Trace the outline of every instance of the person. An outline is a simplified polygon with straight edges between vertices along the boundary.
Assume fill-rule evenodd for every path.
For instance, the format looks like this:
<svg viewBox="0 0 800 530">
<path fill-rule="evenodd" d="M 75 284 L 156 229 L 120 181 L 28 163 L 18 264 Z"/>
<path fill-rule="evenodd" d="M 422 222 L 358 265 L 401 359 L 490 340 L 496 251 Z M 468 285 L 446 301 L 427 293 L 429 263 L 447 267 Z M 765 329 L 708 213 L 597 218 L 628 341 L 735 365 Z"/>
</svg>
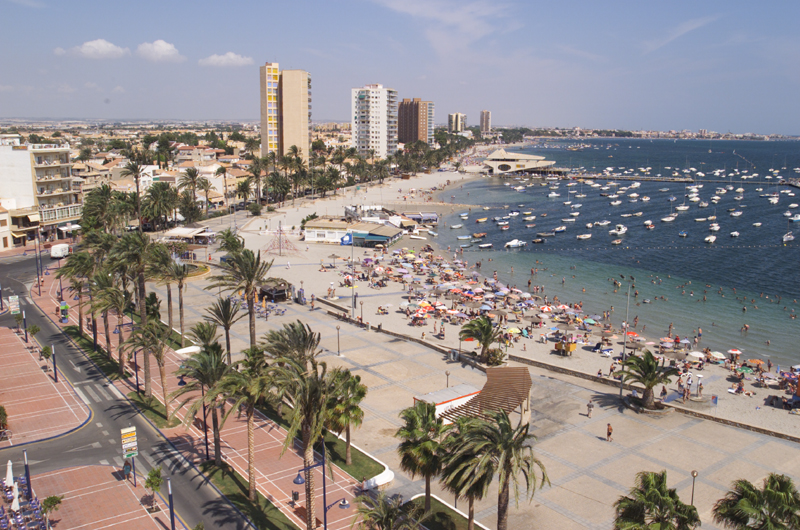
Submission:
<svg viewBox="0 0 800 530">
<path fill-rule="evenodd" d="M 662 389 L 660 395 L 662 403 L 663 402 L 667 396 L 667 390 L 665 385 L 662 385 Z"/>
<path fill-rule="evenodd" d="M 594 409 L 594 404 L 590 397 L 589 403 L 588 401 L 587 406 L 587 417 L 590 418 L 592 417 L 593 407 Z"/>
<path fill-rule="evenodd" d="M 701 380 L 698 384 L 698 396 L 701 397 L 702 397 L 703 385 Z"/>
<path fill-rule="evenodd" d="M 612 442 L 613 440 L 612 436 L 613 432 L 613 429 L 611 424 L 609 422 L 607 425 L 607 440 L 608 442 Z"/>
<path fill-rule="evenodd" d="M 603 374 L 602 369 L 599 369 L 597 375 L 597 377 L 603 377 Z"/>
</svg>

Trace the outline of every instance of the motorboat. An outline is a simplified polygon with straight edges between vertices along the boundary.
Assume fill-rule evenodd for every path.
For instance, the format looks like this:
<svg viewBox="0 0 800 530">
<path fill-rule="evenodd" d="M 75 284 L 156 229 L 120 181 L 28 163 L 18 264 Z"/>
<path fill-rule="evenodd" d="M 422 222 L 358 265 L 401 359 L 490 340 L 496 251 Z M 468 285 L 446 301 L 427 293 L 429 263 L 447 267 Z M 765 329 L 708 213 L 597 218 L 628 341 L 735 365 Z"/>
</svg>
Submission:
<svg viewBox="0 0 800 530">
<path fill-rule="evenodd" d="M 639 211 L 641 212 L 634 212 L 632 215 L 635 217 L 639 217 L 643 216 L 643 212 Z"/>
<path fill-rule="evenodd" d="M 486 244 L 482 244 L 478 245 L 478 248 L 485 249 L 489 249 L 493 247 L 493 244 L 491 243 L 484 243 Z"/>
<path fill-rule="evenodd" d="M 720 230 L 720 225 L 716 223 L 712 223 L 709 227 L 709 230 L 713 232 L 716 232 Z"/>
<path fill-rule="evenodd" d="M 740 233 L 738 231 L 734 231 L 730 233 L 731 238 L 732 237 L 739 237 Z"/>
<path fill-rule="evenodd" d="M 682 205 L 675 207 L 675 210 L 680 211 L 685 211 L 689 209 L 691 207 L 688 205 Z"/>
<path fill-rule="evenodd" d="M 485 218 L 480 218 L 476 220 L 476 223 L 483 223 L 487 222 L 488 218 L 484 217 Z"/>
<path fill-rule="evenodd" d="M 506 231 L 510 229 L 510 228 L 507 224 L 500 227 L 501 232 L 502 231 Z"/>
<path fill-rule="evenodd" d="M 475 238 L 470 240 L 471 243 L 478 243 L 484 240 L 483 239 L 483 238 Z"/>
<path fill-rule="evenodd" d="M 643 225 L 646 227 L 654 226 L 652 221 L 651 220 L 647 220 L 645 221 L 644 221 Z"/>
<path fill-rule="evenodd" d="M 652 199 L 648 196 L 643 196 L 639 199 L 643 202 L 647 202 L 651 200 Z"/>
<path fill-rule="evenodd" d="M 490 210 L 490 207 L 486 206 L 482 208 L 484 211 Z"/>
<path fill-rule="evenodd" d="M 617 200 L 613 201 L 612 200 L 609 204 L 612 206 L 617 206 L 621 204 L 621 201 Z"/>
<path fill-rule="evenodd" d="M 525 215 L 531 215 L 532 213 L 532 211 L 523 211 L 522 214 Z"/>
<path fill-rule="evenodd" d="M 598 226 L 606 226 L 610 224 L 610 221 L 606 220 L 602 220 L 602 221 L 595 222 L 595 225 Z"/>
<path fill-rule="evenodd" d="M 753 226 L 756 227 L 761 227 L 762 225 L 762 223 L 761 222 L 760 222 L 753 223 Z"/>
<path fill-rule="evenodd" d="M 566 222 L 568 223 L 572 222 L 576 222 L 576 219 L 574 218 L 564 218 L 563 217 L 562 222 Z"/>
<path fill-rule="evenodd" d="M 471 238 L 471 236 L 467 235 L 463 236 L 458 236 L 457 239 L 460 240 L 467 240 Z"/>
<path fill-rule="evenodd" d="M 469 213 L 462 213 L 459 215 L 461 219 L 465 220 L 469 217 Z"/>
<path fill-rule="evenodd" d="M 537 244 L 541 244 L 545 243 L 545 239 L 540 238 L 536 238 L 532 240 L 532 243 Z"/>
<path fill-rule="evenodd" d="M 457 224 L 455 225 L 451 225 L 450 228 L 453 229 L 458 229 L 463 228 L 463 224 Z"/>
<path fill-rule="evenodd" d="M 707 218 L 695 218 L 695 221 L 698 222 L 706 222 L 707 220 Z"/>
<path fill-rule="evenodd" d="M 553 232 L 558 233 L 565 232 L 566 230 L 566 226 L 562 225 L 563 226 L 555 227 L 557 228 L 553 229 Z"/>
<path fill-rule="evenodd" d="M 685 238 L 688 237 L 688 232 L 686 231 L 681 231 L 678 233 L 679 237 Z"/>
<path fill-rule="evenodd" d="M 707 208 L 709 205 L 709 203 L 705 201 L 701 202 L 698 205 L 699 208 Z"/>
<path fill-rule="evenodd" d="M 626 226 L 621 224 L 617 224 L 614 229 L 609 231 L 609 234 L 614 235 L 622 235 L 626 233 L 627 232 L 627 228 Z"/>
<path fill-rule="evenodd" d="M 513 210 L 507 214 L 511 217 L 514 217 L 519 215 L 521 213 L 517 210 Z"/>
<path fill-rule="evenodd" d="M 481 238 L 486 237 L 487 233 L 483 232 L 484 233 L 474 233 L 471 235 L 475 238 Z"/>
<path fill-rule="evenodd" d="M 621 214 L 621 217 L 626 218 L 628 218 L 632 216 L 634 214 L 630 213 L 625 213 L 627 214 Z"/>
<path fill-rule="evenodd" d="M 784 243 L 789 242 L 794 240 L 794 237 L 792 231 L 790 231 L 783 235 L 782 240 Z"/>
<path fill-rule="evenodd" d="M 594 227 L 594 224 L 592 223 L 587 223 L 586 226 L 586 228 L 590 229 Z"/>
<path fill-rule="evenodd" d="M 509 222 L 507 221 L 498 221 L 497 224 L 497 226 L 505 226 L 509 225 Z"/>
<path fill-rule="evenodd" d="M 706 237 L 705 236 L 704 240 L 706 243 L 711 244 L 715 242 L 716 240 L 716 236 L 712 235 L 710 235 Z"/>
<path fill-rule="evenodd" d="M 549 232 L 541 232 L 536 234 L 537 236 L 542 237 L 551 237 L 555 236 L 555 232 L 551 231 Z"/>
<path fill-rule="evenodd" d="M 472 244 L 470 243 L 466 243 L 468 244 L 462 244 L 461 243 L 460 248 L 468 248 L 472 247 Z"/>
<path fill-rule="evenodd" d="M 561 196 L 559 195 L 561 194 L 554 192 L 552 192 L 548 194 L 548 198 L 553 198 Z"/>
<path fill-rule="evenodd" d="M 611 242 L 612 245 L 620 245 L 622 242 L 622 240 L 620 239 L 616 239 Z"/>
<path fill-rule="evenodd" d="M 532 228 L 536 226 L 536 224 L 534 223 L 529 223 L 531 224 L 526 224 L 526 228 Z"/>
<path fill-rule="evenodd" d="M 575 237 L 580 240 L 587 240 L 591 238 L 592 236 L 592 234 L 580 234 Z"/>
<path fill-rule="evenodd" d="M 536 216 L 532 215 L 531 216 L 527 216 L 522 219 L 525 221 L 532 221 L 536 219 Z"/>
<path fill-rule="evenodd" d="M 730 213 L 731 217 L 737 217 L 741 216 L 743 212 L 738 210 Z"/>
<path fill-rule="evenodd" d="M 514 239 L 510 241 L 506 243 L 505 242 L 504 248 L 520 248 L 526 245 L 526 242 L 521 240 L 515 239 Z"/>
<path fill-rule="evenodd" d="M 420 240 L 425 240 L 428 239 L 422 236 L 414 235 L 413 235 L 409 235 L 410 240 L 411 239 Z"/>
<path fill-rule="evenodd" d="M 434 231 L 430 230 L 429 229 L 428 234 L 435 237 L 438 236 L 438 233 Z"/>
<path fill-rule="evenodd" d="M 678 216 L 673 215 L 669 215 L 669 216 L 662 218 L 661 219 L 662 222 L 673 222 L 676 218 Z"/>
<path fill-rule="evenodd" d="M 570 216 L 576 217 L 580 215 L 580 212 L 570 212 Z"/>
</svg>

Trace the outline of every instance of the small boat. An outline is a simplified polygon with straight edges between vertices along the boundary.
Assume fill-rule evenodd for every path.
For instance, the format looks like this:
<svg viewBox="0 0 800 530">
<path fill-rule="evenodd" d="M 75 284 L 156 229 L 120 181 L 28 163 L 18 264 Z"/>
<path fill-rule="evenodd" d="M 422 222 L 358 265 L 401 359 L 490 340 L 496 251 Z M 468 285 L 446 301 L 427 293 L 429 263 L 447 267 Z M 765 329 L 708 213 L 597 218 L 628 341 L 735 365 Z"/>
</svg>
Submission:
<svg viewBox="0 0 800 530">
<path fill-rule="evenodd" d="M 649 196 L 644 196 L 640 198 L 641 201 L 646 202 L 650 201 L 651 200 Z"/>
<path fill-rule="evenodd" d="M 541 217 L 545 217 L 549 214 L 546 213 L 543 213 L 542 212 Z"/>
<path fill-rule="evenodd" d="M 670 202 L 673 202 L 677 200 L 678 199 L 674 196 L 670 196 L 667 200 Z"/>
<path fill-rule="evenodd" d="M 478 243 L 484 240 L 482 239 L 484 238 L 477 238 L 469 240 L 471 241 L 469 242 L 473 243 Z"/>
<path fill-rule="evenodd" d="M 532 228 L 536 226 L 536 224 L 532 223 L 530 224 L 526 224 L 526 228 Z"/>
<path fill-rule="evenodd" d="M 622 242 L 622 240 L 620 239 L 616 239 L 611 242 L 612 245 L 620 245 Z"/>
<path fill-rule="evenodd" d="M 705 208 L 709 206 L 709 203 L 705 201 L 701 202 L 698 205 L 699 208 Z"/>
<path fill-rule="evenodd" d="M 645 227 L 648 227 L 653 226 L 653 222 L 651 220 L 647 220 L 643 223 Z"/>
<path fill-rule="evenodd" d="M 521 240 L 515 239 L 513 239 L 505 244 L 503 248 L 520 248 L 526 245 L 526 242 Z"/>
<path fill-rule="evenodd" d="M 755 222 L 757 223 L 753 223 L 754 228 L 755 227 L 759 227 L 762 226 L 762 223 L 760 222 Z"/>
<path fill-rule="evenodd" d="M 487 233 L 483 232 L 485 233 L 474 233 L 471 235 L 475 238 L 481 238 L 486 237 Z"/>
<path fill-rule="evenodd" d="M 712 223 L 709 227 L 709 230 L 713 232 L 716 232 L 720 230 L 720 225 L 716 223 Z"/>
<path fill-rule="evenodd" d="M 485 218 L 480 218 L 476 220 L 476 223 L 483 223 L 487 222 L 488 218 L 484 217 Z"/>
<path fill-rule="evenodd" d="M 517 216 L 521 213 L 520 212 L 516 210 L 512 210 L 508 215 L 511 217 Z"/>
<path fill-rule="evenodd" d="M 676 218 L 676 216 L 672 215 L 671 215 L 661 219 L 662 222 L 673 222 Z"/>
<path fill-rule="evenodd" d="M 507 221 L 498 221 L 497 224 L 497 226 L 505 226 L 509 225 L 509 222 Z"/>
<path fill-rule="evenodd" d="M 460 216 L 460 218 L 465 220 L 469 217 L 469 213 L 461 213 Z"/>
<path fill-rule="evenodd" d="M 450 228 L 453 229 L 459 229 L 463 227 L 463 225 L 461 224 L 457 224 L 455 225 L 451 225 Z"/>
<path fill-rule="evenodd" d="M 794 240 L 794 237 L 792 231 L 790 231 L 783 235 L 782 240 L 784 243 L 789 242 Z"/>
<path fill-rule="evenodd" d="M 464 235 L 466 236 L 458 236 L 457 239 L 460 240 L 466 240 L 470 239 L 470 236 L 468 235 Z"/>
<path fill-rule="evenodd" d="M 438 233 L 430 230 L 429 229 L 428 234 L 435 237 L 438 236 Z"/>
<path fill-rule="evenodd" d="M 586 226 L 586 228 L 590 229 L 594 227 L 594 224 L 592 223 L 587 223 Z"/>
<path fill-rule="evenodd" d="M 615 229 L 609 231 L 609 234 L 614 235 L 622 235 L 626 233 L 627 232 L 627 228 L 626 226 L 621 224 L 617 224 L 615 228 Z"/>
<path fill-rule="evenodd" d="M 595 222 L 595 225 L 598 226 L 606 226 L 610 224 L 610 221 L 606 220 L 602 220 L 602 221 Z"/>
<path fill-rule="evenodd" d="M 522 219 L 525 221 L 532 221 L 536 219 L 536 216 L 530 215 L 532 216 L 527 216 Z"/>
<path fill-rule="evenodd" d="M 551 237 L 555 236 L 555 232 L 550 231 L 552 232 L 541 232 L 536 234 L 537 236 L 542 237 Z"/>
<path fill-rule="evenodd" d="M 643 212 L 639 211 L 641 212 L 636 212 L 632 214 L 635 217 L 641 217 L 643 214 Z"/>
<path fill-rule="evenodd" d="M 509 230 L 511 228 L 507 225 L 504 225 L 500 227 L 500 230 L 503 231 Z"/>
<path fill-rule="evenodd" d="M 609 204 L 612 206 L 617 206 L 621 204 L 621 201 L 617 200 L 613 201 L 612 200 Z"/>
<path fill-rule="evenodd" d="M 537 244 L 541 244 L 545 243 L 545 239 L 539 238 L 537 238 L 532 240 L 532 243 Z"/>
<path fill-rule="evenodd" d="M 486 211 L 490 209 L 491 208 L 487 206 L 482 208 L 485 212 Z"/>
<path fill-rule="evenodd" d="M 410 239 L 421 240 L 425 240 L 428 238 L 422 237 L 424 236 L 410 235 L 409 237 Z"/>
<path fill-rule="evenodd" d="M 738 231 L 734 231 L 730 233 L 731 238 L 732 237 L 739 237 L 740 233 Z"/>
<path fill-rule="evenodd" d="M 592 234 L 580 234 L 575 237 L 580 240 L 587 240 L 591 238 L 592 236 Z"/>
<path fill-rule="evenodd" d="M 712 215 L 714 216 L 709 216 L 707 219 L 710 221 L 715 221 L 717 219 L 716 215 Z"/>
<path fill-rule="evenodd" d="M 577 221 L 573 218 L 564 218 L 563 217 L 562 222 L 567 222 L 567 223 L 571 222 L 575 222 Z"/>
<path fill-rule="evenodd" d="M 706 222 L 707 220 L 707 218 L 695 218 L 695 221 L 698 222 Z"/>
<path fill-rule="evenodd" d="M 712 235 L 705 237 L 704 240 L 707 243 L 711 244 L 715 242 L 716 240 L 716 236 Z"/>
<path fill-rule="evenodd" d="M 532 211 L 523 211 L 522 214 L 525 215 L 531 215 L 532 213 Z"/>
<path fill-rule="evenodd" d="M 557 228 L 553 229 L 553 232 L 558 233 L 565 232 L 566 230 L 566 226 L 562 225 L 563 226 L 555 227 Z"/>
<path fill-rule="evenodd" d="M 743 212 L 738 210 L 736 211 L 731 212 L 731 217 L 737 217 L 741 216 Z"/>
<path fill-rule="evenodd" d="M 489 249 L 493 247 L 493 244 L 491 243 L 485 243 L 487 244 L 482 244 L 478 245 L 479 248 L 484 249 Z"/>
<path fill-rule="evenodd" d="M 554 192 L 552 192 L 548 194 L 548 198 L 553 198 L 561 196 L 559 195 L 561 194 Z"/>
<path fill-rule="evenodd" d="M 472 247 L 472 244 L 470 243 L 466 243 L 468 244 L 462 244 L 461 243 L 460 248 L 468 248 Z"/>
<path fill-rule="evenodd" d="M 678 211 L 685 211 L 689 209 L 689 206 L 687 205 L 681 205 L 674 208 Z"/>
<path fill-rule="evenodd" d="M 634 214 L 628 213 L 624 214 L 621 214 L 621 217 L 626 218 L 630 217 Z"/>
<path fill-rule="evenodd" d="M 685 238 L 688 237 L 688 232 L 686 231 L 681 231 L 678 233 L 679 237 Z"/>
</svg>

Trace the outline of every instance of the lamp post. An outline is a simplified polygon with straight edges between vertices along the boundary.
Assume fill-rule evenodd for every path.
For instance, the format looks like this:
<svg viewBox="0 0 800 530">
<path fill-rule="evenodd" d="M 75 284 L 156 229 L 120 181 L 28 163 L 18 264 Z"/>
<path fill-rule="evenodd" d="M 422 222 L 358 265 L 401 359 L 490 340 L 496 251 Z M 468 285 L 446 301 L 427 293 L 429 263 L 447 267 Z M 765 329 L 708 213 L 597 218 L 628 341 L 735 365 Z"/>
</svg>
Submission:
<svg viewBox="0 0 800 530">
<path fill-rule="evenodd" d="M 55 382 L 58 383 L 58 374 L 56 362 L 56 358 L 55 345 L 51 345 L 51 346 L 53 365 L 53 367 Z"/>
<path fill-rule="evenodd" d="M 140 387 L 139 382 L 138 369 L 137 356 L 138 350 L 134 350 L 134 367 L 136 382 L 136 391 L 138 396 L 140 393 Z"/>
<path fill-rule="evenodd" d="M 27 496 L 29 501 L 33 500 L 30 472 L 26 448 L 23 452 L 25 469 L 25 473 L 27 486 Z"/>
<path fill-rule="evenodd" d="M 305 484 L 305 480 L 301 473 L 311 470 L 317 467 L 322 467 L 323 485 L 323 530 L 327 530 L 327 511 L 335 505 L 338 505 L 340 509 L 347 509 L 350 505 L 346 498 L 335 501 L 329 505 L 327 503 L 326 493 L 325 452 L 324 442 L 323 441 L 322 458 L 321 462 L 300 469 L 297 476 L 293 481 L 294 484 L 299 485 Z M 315 514 L 311 514 L 311 517 L 315 517 Z"/>
<path fill-rule="evenodd" d="M 451 374 L 451 372 L 449 370 L 445 372 L 447 380 L 447 388 L 449 388 L 449 377 Z"/>
<path fill-rule="evenodd" d="M 23 321 L 23 325 L 25 333 L 25 342 L 28 343 L 28 332 L 27 327 L 26 314 L 24 310 L 22 311 Z"/>
<path fill-rule="evenodd" d="M 337 334 L 337 356 L 341 356 L 340 343 L 340 326 L 338 325 L 336 326 Z"/>
<path fill-rule="evenodd" d="M 695 483 L 696 477 L 698 476 L 698 472 L 696 470 L 692 470 L 691 472 L 692 480 L 692 489 L 691 500 L 690 504 L 693 506 L 694 505 L 693 500 L 694 499 Z"/>
<path fill-rule="evenodd" d="M 623 396 L 624 378 L 622 374 L 624 370 L 624 363 L 626 358 L 626 354 L 628 333 L 630 328 L 629 323 L 629 315 L 630 293 L 631 287 L 635 279 L 632 275 L 627 277 L 628 284 L 625 325 L 623 350 L 622 355 L 622 360 L 623 366 L 621 371 L 620 386 L 620 400 Z M 627 280 L 624 275 L 620 275 L 623 280 Z"/>
<path fill-rule="evenodd" d="M 173 495 L 171 485 L 171 477 L 166 478 L 168 489 L 169 506 L 170 514 L 170 526 L 171 530 L 175 530 L 175 516 L 173 502 Z"/>
<path fill-rule="evenodd" d="M 361 322 L 363 326 L 363 301 L 360 301 L 361 317 Z"/>
<path fill-rule="evenodd" d="M 355 320 L 354 319 L 355 303 L 355 297 L 354 299 L 356 285 L 356 281 L 354 259 L 354 243 L 353 234 L 351 231 L 350 247 L 351 245 L 351 260 L 350 265 L 352 269 L 352 273 L 351 298 L 351 319 Z"/>
<path fill-rule="evenodd" d="M 3 311 L 4 309 L 4 304 L 2 296 L 2 287 L 0 284 L 0 311 Z"/>
</svg>

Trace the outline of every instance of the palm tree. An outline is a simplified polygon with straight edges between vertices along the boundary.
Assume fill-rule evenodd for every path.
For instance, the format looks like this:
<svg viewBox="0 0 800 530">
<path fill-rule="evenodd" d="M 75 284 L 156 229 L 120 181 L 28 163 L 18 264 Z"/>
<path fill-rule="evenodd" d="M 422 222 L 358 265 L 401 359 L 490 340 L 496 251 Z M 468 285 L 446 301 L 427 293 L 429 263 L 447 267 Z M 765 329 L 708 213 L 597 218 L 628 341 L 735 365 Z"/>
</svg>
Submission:
<svg viewBox="0 0 800 530">
<path fill-rule="evenodd" d="M 88 281 L 87 279 L 92 273 L 94 266 L 93 258 L 87 251 L 70 254 L 65 261 L 64 265 L 59 268 L 56 277 L 60 279 L 67 279 L 70 285 L 69 290 L 78 295 L 78 331 L 80 336 L 83 336 L 83 297 L 86 291 Z"/>
<path fill-rule="evenodd" d="M 205 347 L 198 353 L 185 360 L 174 375 L 188 379 L 187 383 L 169 396 L 172 401 L 182 396 L 187 396 L 176 406 L 176 412 L 190 402 L 192 403 L 186 412 L 184 422 L 187 426 L 191 424 L 204 404 L 204 392 L 215 387 L 226 375 L 231 368 L 223 362 L 221 347 L 215 342 Z M 220 434 L 219 410 L 224 404 L 224 400 L 216 399 L 208 403 L 211 409 L 212 427 L 215 457 L 215 465 L 221 468 L 222 462 Z M 201 399 L 197 399 L 198 391 L 201 395 Z"/>
<path fill-rule="evenodd" d="M 179 308 L 179 319 L 181 339 L 181 347 L 185 346 L 184 327 L 184 304 L 183 293 L 186 281 L 189 277 L 189 269 L 188 265 L 171 260 L 162 271 L 162 278 L 168 279 L 167 281 L 176 283 L 178 288 Z"/>
<path fill-rule="evenodd" d="M 189 334 L 190 339 L 199 344 L 201 348 L 206 349 L 217 342 L 218 337 L 218 328 L 216 324 L 209 322 L 199 322 L 190 328 Z"/>
<path fill-rule="evenodd" d="M 248 171 L 251 175 L 249 179 L 255 185 L 256 191 L 256 201 L 260 203 L 261 193 L 261 183 L 263 168 L 262 160 L 259 158 L 254 158 L 249 166 Z"/>
<path fill-rule="evenodd" d="M 227 168 L 224 166 L 220 166 L 215 173 L 216 176 L 222 176 L 224 184 L 223 185 L 223 195 L 225 202 L 226 209 L 229 205 L 228 195 L 227 180 Z"/>
<path fill-rule="evenodd" d="M 671 381 L 671 377 L 679 375 L 679 371 L 674 367 L 660 367 L 658 362 L 649 350 L 645 350 L 641 357 L 633 356 L 628 357 L 623 363 L 623 367 L 629 369 L 623 373 L 623 381 L 633 381 L 642 385 L 645 387 L 642 399 L 643 406 L 647 409 L 651 409 L 655 408 L 654 399 L 654 387 L 663 384 L 669 384 Z"/>
<path fill-rule="evenodd" d="M 205 289 L 210 290 L 217 288 L 225 288 L 226 290 L 243 291 L 248 306 L 250 335 L 250 348 L 255 349 L 257 345 L 255 327 L 255 310 L 256 292 L 261 284 L 268 279 L 267 275 L 274 261 L 262 261 L 260 252 L 256 253 L 246 248 L 240 252 L 233 254 L 229 260 L 225 262 L 222 275 L 211 276 L 211 284 Z"/>
<path fill-rule="evenodd" d="M 151 219 L 156 226 L 157 221 L 162 221 L 162 226 L 166 227 L 168 218 L 170 214 L 176 207 L 178 198 L 178 194 L 176 189 L 172 187 L 166 182 L 154 182 L 148 189 L 145 195 L 143 205 L 143 209 L 146 216 Z"/>
<path fill-rule="evenodd" d="M 209 389 L 205 399 L 207 404 L 214 405 L 220 400 L 231 400 L 229 409 L 223 416 L 220 425 L 220 429 L 232 412 L 238 411 L 246 416 L 248 441 L 248 466 L 249 500 L 256 502 L 256 495 L 254 427 L 254 418 L 256 410 L 256 406 L 271 396 L 270 390 L 273 385 L 272 379 L 265 369 L 266 365 L 263 355 L 255 349 L 245 350 L 245 359 L 240 365 L 239 369 L 232 369 L 227 371 L 214 386 Z"/>
<path fill-rule="evenodd" d="M 762 490 L 745 479 L 736 480 L 724 498 L 717 501 L 713 509 L 714 521 L 728 528 L 735 530 L 757 529 L 772 530 L 786 530 L 800 528 L 800 495 L 795 487 L 791 478 L 783 474 L 771 473 L 764 479 Z"/>
<path fill-rule="evenodd" d="M 259 138 L 251 137 L 245 141 L 245 149 L 249 152 L 251 156 L 256 157 L 256 150 L 260 148 L 261 143 Z"/>
<path fill-rule="evenodd" d="M 190 190 L 192 194 L 192 199 L 196 204 L 196 193 L 200 179 L 199 169 L 192 167 L 186 169 L 180 178 L 178 186 L 179 190 Z"/>
<path fill-rule="evenodd" d="M 108 310 L 103 303 L 100 297 L 100 293 L 106 289 L 114 287 L 115 281 L 111 274 L 106 270 L 102 268 L 98 268 L 96 273 L 92 277 L 89 283 L 90 301 L 89 308 L 90 306 L 93 316 L 97 312 L 101 313 L 103 320 L 106 343 L 106 353 L 109 359 L 113 359 L 110 331 L 109 329 Z"/>
<path fill-rule="evenodd" d="M 487 419 L 474 419 L 463 434 L 463 450 L 475 455 L 475 466 L 479 466 L 472 472 L 478 475 L 489 474 L 493 476 L 498 475 L 499 485 L 497 530 L 507 530 L 508 511 L 510 496 L 510 488 L 513 481 L 515 501 L 519 502 L 519 474 L 523 475 L 525 487 L 529 494 L 527 499 L 531 500 L 537 487 L 536 483 L 535 468 L 539 468 L 541 475 L 539 487 L 549 482 L 544 465 L 534 455 L 529 440 L 535 440 L 534 436 L 528 434 L 529 424 L 526 422 L 514 428 L 506 411 L 486 413 Z"/>
<path fill-rule="evenodd" d="M 230 340 L 230 331 L 233 325 L 246 315 L 244 313 L 238 314 L 241 304 L 237 301 L 233 302 L 230 298 L 227 297 L 216 300 L 206 311 L 210 315 L 203 317 L 207 320 L 216 324 L 224 329 L 225 335 L 227 358 L 228 365 L 232 365 L 232 360 Z"/>
<path fill-rule="evenodd" d="M 262 345 L 266 354 L 274 359 L 282 357 L 290 357 L 305 363 L 320 352 L 319 347 L 321 335 L 312 331 L 308 325 L 298 320 L 284 325 L 282 329 L 269 331 L 265 333 Z"/>
<path fill-rule="evenodd" d="M 274 384 L 282 398 L 291 408 L 287 433 L 283 446 L 282 454 L 292 445 L 296 435 L 300 435 L 305 471 L 307 529 L 312 530 L 316 528 L 314 476 L 310 468 L 314 463 L 314 444 L 320 439 L 329 416 L 329 407 L 332 399 L 338 395 L 340 380 L 335 370 L 329 375 L 326 362 L 319 362 L 313 357 L 309 357 L 305 360 L 294 357 L 282 357 L 275 360 L 271 372 L 274 378 Z M 323 444 L 323 451 L 327 450 Z"/>
<path fill-rule="evenodd" d="M 326 427 L 330 430 L 339 434 L 345 431 L 346 451 L 346 465 L 352 465 L 351 450 L 351 428 L 358 428 L 363 421 L 364 412 L 360 405 L 367 395 L 367 386 L 361 383 L 361 377 L 357 375 L 352 375 L 350 371 L 345 369 L 336 374 L 343 379 L 339 385 L 341 390 L 334 398 L 333 404 L 329 405 L 330 415 Z"/>
<path fill-rule="evenodd" d="M 118 345 L 118 359 L 120 376 L 124 375 L 123 346 L 124 339 L 121 326 L 124 319 L 124 314 L 128 307 L 132 305 L 132 294 L 126 289 L 116 285 L 112 285 L 102 289 L 97 293 L 96 298 L 98 304 L 102 311 L 112 311 L 117 317 Z"/>
<path fill-rule="evenodd" d="M 667 530 L 689 530 L 701 524 L 696 508 L 691 505 L 687 505 L 682 502 L 674 488 L 668 488 L 666 471 L 659 472 L 650 472 L 644 471 L 637 474 L 636 483 L 627 496 L 621 496 L 615 503 L 616 514 L 614 528 L 618 530 L 654 529 Z"/>
<path fill-rule="evenodd" d="M 399 496 L 387 497 L 386 492 L 380 492 L 376 499 L 366 496 L 361 496 L 355 499 L 358 503 L 356 522 L 359 518 L 366 530 L 422 530 L 422 524 L 430 517 L 430 513 L 423 513 L 416 504 L 412 503 L 409 507 L 403 506 L 403 501 Z"/>
<path fill-rule="evenodd" d="M 129 162 L 125 167 L 120 174 L 124 178 L 131 178 L 135 181 L 136 193 L 134 205 L 134 210 L 138 223 L 138 230 L 141 234 L 143 230 L 142 222 L 141 207 L 140 180 L 144 173 L 144 168 L 137 163 L 133 162 Z"/>
<path fill-rule="evenodd" d="M 493 470 L 488 466 L 481 466 L 476 454 L 472 451 L 473 447 L 465 441 L 464 433 L 469 429 L 470 418 L 458 418 L 456 422 L 456 427 L 450 431 L 442 446 L 444 458 L 441 474 L 441 481 L 444 488 L 458 497 L 468 499 L 468 530 L 474 530 L 474 503 L 486 495 L 493 479 Z"/>
<path fill-rule="evenodd" d="M 411 474 L 412 479 L 419 475 L 425 477 L 425 513 L 430 512 L 431 506 L 431 479 L 440 473 L 443 460 L 441 450 L 441 444 L 449 428 L 441 418 L 436 417 L 435 404 L 419 400 L 412 406 L 401 411 L 400 417 L 405 424 L 397 430 L 395 436 L 402 440 L 397 449 L 401 459 L 400 464 L 401 469 Z"/>
<path fill-rule="evenodd" d="M 88 217 L 94 217 L 106 230 L 110 230 L 114 223 L 112 205 L 114 193 L 111 187 L 107 184 L 102 184 L 85 195 L 82 215 Z"/>
<path fill-rule="evenodd" d="M 485 360 L 491 345 L 499 339 L 502 334 L 502 329 L 493 327 L 491 319 L 484 315 L 465 324 L 461 329 L 459 333 L 460 340 L 475 340 L 481 345 L 480 359 Z"/>
<path fill-rule="evenodd" d="M 252 185 L 249 178 L 237 183 L 236 190 L 236 194 L 243 199 L 242 200 L 246 202 L 252 192 Z"/>
<path fill-rule="evenodd" d="M 127 350 L 131 352 L 138 350 L 150 353 L 155 359 L 159 368 L 162 390 L 162 395 L 165 407 L 165 417 L 168 421 L 170 415 L 169 402 L 167 398 L 166 355 L 169 350 L 168 341 L 172 332 L 164 324 L 157 320 L 151 319 L 144 324 L 136 327 L 133 332 L 125 342 Z"/>
<path fill-rule="evenodd" d="M 209 199 L 209 194 L 213 189 L 213 185 L 210 180 L 202 176 L 198 181 L 197 187 L 204 193 L 205 199 L 205 216 L 208 217 Z"/>
</svg>

